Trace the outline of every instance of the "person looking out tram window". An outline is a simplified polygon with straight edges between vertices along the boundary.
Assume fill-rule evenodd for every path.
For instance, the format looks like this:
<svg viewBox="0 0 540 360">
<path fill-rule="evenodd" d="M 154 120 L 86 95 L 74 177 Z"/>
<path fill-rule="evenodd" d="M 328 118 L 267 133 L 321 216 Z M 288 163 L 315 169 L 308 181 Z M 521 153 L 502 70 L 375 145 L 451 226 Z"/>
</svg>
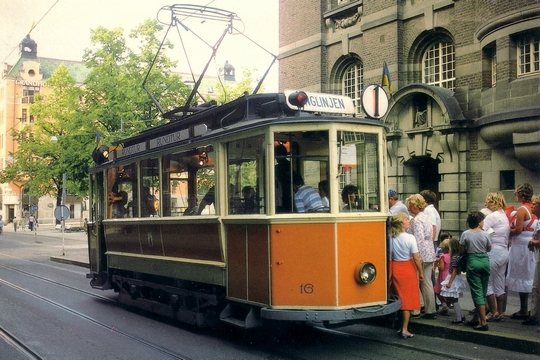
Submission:
<svg viewBox="0 0 540 360">
<path fill-rule="evenodd" d="M 344 187 L 341 194 L 344 205 L 342 211 L 349 212 L 358 210 L 358 189 L 355 185 L 349 184 Z"/>
</svg>

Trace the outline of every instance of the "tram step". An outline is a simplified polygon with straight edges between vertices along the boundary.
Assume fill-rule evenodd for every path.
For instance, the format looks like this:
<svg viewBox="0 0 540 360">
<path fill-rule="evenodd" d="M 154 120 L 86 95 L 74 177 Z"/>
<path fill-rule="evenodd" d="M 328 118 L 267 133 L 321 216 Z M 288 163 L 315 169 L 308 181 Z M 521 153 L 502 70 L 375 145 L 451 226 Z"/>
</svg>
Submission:
<svg viewBox="0 0 540 360">
<path fill-rule="evenodd" d="M 241 308 L 245 311 L 239 311 L 240 309 L 229 303 L 221 313 L 220 316 L 220 320 L 238 327 L 244 328 L 246 329 L 260 327 L 263 325 L 262 319 L 257 315 L 257 311 L 253 307 L 249 306 L 249 308 Z"/>
</svg>

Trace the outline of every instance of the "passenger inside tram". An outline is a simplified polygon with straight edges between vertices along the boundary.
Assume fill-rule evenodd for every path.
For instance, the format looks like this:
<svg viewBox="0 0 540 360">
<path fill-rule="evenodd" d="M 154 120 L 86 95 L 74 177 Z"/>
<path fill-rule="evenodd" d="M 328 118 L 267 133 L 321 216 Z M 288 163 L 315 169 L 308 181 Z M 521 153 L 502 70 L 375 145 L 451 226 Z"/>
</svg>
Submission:
<svg viewBox="0 0 540 360">
<path fill-rule="evenodd" d="M 291 166 L 290 161 L 287 159 L 288 149 L 282 144 L 275 147 L 274 153 L 276 161 L 275 169 L 276 203 L 276 212 L 281 213 L 292 212 L 291 180 Z"/>
<path fill-rule="evenodd" d="M 317 190 L 316 190 L 310 186 L 304 184 L 302 177 L 296 174 L 293 174 L 293 189 L 295 194 L 294 197 L 294 203 L 296 211 L 300 213 L 309 212 L 316 212 L 323 211 L 324 209 L 320 196 Z"/>
<path fill-rule="evenodd" d="M 329 211 L 329 197 L 328 199 L 329 193 L 329 187 L 328 182 L 327 180 L 323 180 L 319 182 L 318 187 L 319 194 L 321 198 L 321 201 L 323 205 L 325 211 Z"/>
<path fill-rule="evenodd" d="M 355 185 L 349 184 L 344 187 L 341 194 L 343 203 L 344 203 L 344 208 L 343 206 L 342 211 L 348 212 L 357 211 L 359 210 L 358 197 L 358 189 Z"/>
<path fill-rule="evenodd" d="M 197 196 L 193 194 L 189 196 L 188 201 L 188 206 L 183 213 L 184 216 L 197 215 L 198 215 L 199 209 Z"/>
<path fill-rule="evenodd" d="M 156 200 L 155 196 L 151 194 L 149 187 L 143 185 L 141 195 L 142 207 L 141 209 L 143 218 L 144 217 L 150 217 L 155 215 L 156 213 Z"/>
<path fill-rule="evenodd" d="M 242 200 L 242 207 L 240 208 L 238 213 L 245 214 L 251 214 L 258 213 L 258 207 L 256 201 L 255 194 L 255 190 L 250 186 L 245 186 L 242 190 L 243 199 Z"/>
<path fill-rule="evenodd" d="M 126 207 L 128 200 L 128 196 L 127 192 L 123 191 L 118 192 L 118 196 L 120 199 L 113 204 L 113 218 L 123 218 L 127 216 L 128 211 Z"/>
</svg>

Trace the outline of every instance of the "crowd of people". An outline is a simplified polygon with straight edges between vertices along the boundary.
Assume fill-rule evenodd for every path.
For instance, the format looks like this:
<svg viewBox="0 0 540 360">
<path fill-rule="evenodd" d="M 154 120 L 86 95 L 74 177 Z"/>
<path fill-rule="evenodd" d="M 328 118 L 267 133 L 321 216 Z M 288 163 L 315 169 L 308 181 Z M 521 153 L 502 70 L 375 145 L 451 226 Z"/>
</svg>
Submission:
<svg viewBox="0 0 540 360">
<path fill-rule="evenodd" d="M 479 331 L 489 331 L 489 322 L 504 321 L 507 315 L 504 313 L 507 291 L 519 292 L 520 310 L 509 316 L 513 319 L 521 320 L 524 325 L 535 325 L 540 333 L 540 266 L 538 266 L 540 249 L 540 196 L 533 196 L 533 187 L 526 183 L 517 187 L 514 193 L 519 207 L 508 206 L 502 192 L 491 192 L 486 196 L 485 207 L 479 211 L 471 211 L 467 216 L 465 229 L 457 241 L 449 233 L 441 232 L 441 218 L 434 205 L 437 196 L 430 190 L 409 196 L 403 203 L 395 190 L 388 190 L 391 220 L 391 274 L 393 289 L 402 300 L 402 326 L 398 334 L 406 339 L 414 336 L 407 329 L 411 317 L 420 316 L 425 319 L 434 319 L 442 315 L 454 314 L 451 323 L 468 325 Z M 470 312 L 473 317 L 467 320 L 460 307 L 459 301 L 464 295 L 466 286 L 461 273 L 465 273 L 475 308 Z M 529 311 L 529 298 L 531 298 L 531 307 Z"/>
</svg>

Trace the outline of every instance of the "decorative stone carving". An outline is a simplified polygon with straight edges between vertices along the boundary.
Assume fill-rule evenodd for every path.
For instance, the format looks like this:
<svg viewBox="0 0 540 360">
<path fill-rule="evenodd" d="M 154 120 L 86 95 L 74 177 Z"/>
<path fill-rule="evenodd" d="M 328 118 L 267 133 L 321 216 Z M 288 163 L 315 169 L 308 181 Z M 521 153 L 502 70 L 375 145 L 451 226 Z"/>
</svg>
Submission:
<svg viewBox="0 0 540 360">
<path fill-rule="evenodd" d="M 356 24 L 361 17 L 362 15 L 362 8 L 360 7 L 356 13 L 355 13 L 351 16 L 341 18 L 337 18 L 333 19 L 335 29 L 344 29 L 352 26 Z"/>
<path fill-rule="evenodd" d="M 415 115 L 414 127 L 417 128 L 422 127 L 426 127 L 427 125 L 427 110 L 422 110 L 421 112 L 418 108 Z"/>
</svg>

